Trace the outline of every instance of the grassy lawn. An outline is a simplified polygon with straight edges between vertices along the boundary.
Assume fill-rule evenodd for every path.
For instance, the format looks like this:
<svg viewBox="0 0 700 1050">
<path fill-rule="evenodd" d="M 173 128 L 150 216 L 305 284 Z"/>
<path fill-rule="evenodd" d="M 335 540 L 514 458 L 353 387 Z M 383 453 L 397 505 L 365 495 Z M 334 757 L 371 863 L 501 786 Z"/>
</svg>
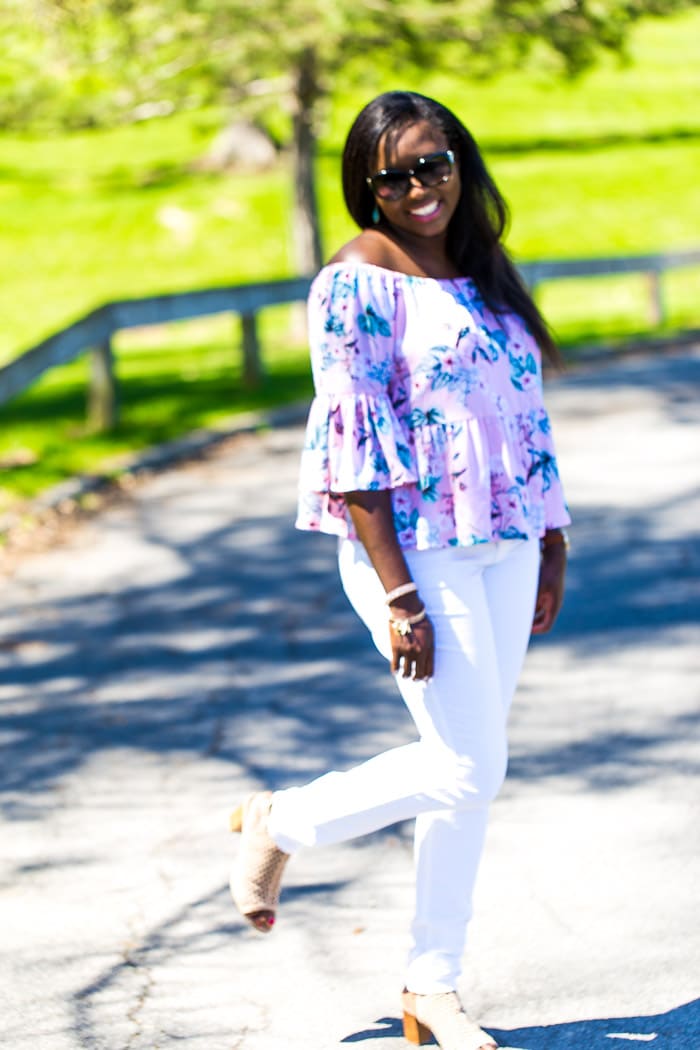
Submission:
<svg viewBox="0 0 700 1050">
<path fill-rule="evenodd" d="M 101 303 L 112 299 L 291 274 L 288 225 L 290 178 L 284 165 L 274 172 L 232 178 L 192 173 L 188 165 L 204 151 L 211 136 L 212 114 L 197 114 L 105 132 L 64 136 L 50 143 L 2 135 L 3 164 L 0 174 L 0 224 L 8 258 L 12 259 L 10 278 L 0 293 L 4 323 L 0 339 L 0 360 L 5 360 Z"/>
<path fill-rule="evenodd" d="M 117 343 L 119 388 L 122 405 L 121 422 L 114 432 L 103 434 L 91 433 L 86 424 L 86 398 L 87 362 L 84 358 L 49 373 L 26 394 L 3 408 L 0 438 L 0 459 L 8 464 L 0 472 L 0 515 L 12 508 L 17 498 L 26 499 L 70 476 L 83 473 L 119 474 L 124 456 L 201 427 L 213 427 L 238 413 L 269 408 L 310 396 L 311 386 L 305 346 L 291 350 L 270 347 L 264 355 L 268 378 L 258 391 L 250 392 L 243 389 L 236 330 L 230 320 L 218 320 L 185 324 L 158 333 L 158 339 L 135 338 L 133 333 L 121 336 Z"/>
<path fill-rule="evenodd" d="M 272 172 L 232 176 L 201 175 L 192 168 L 222 122 L 221 112 L 203 111 L 113 130 L 40 138 L 0 133 L 0 224 L 4 271 L 0 291 L 0 363 L 109 299 L 291 275 L 294 271 L 290 232 L 291 181 L 286 159 Z M 631 45 L 632 62 L 622 68 L 610 59 L 573 83 L 559 79 L 548 62 L 483 83 L 437 72 L 412 85 L 451 104 L 473 131 L 514 214 L 508 243 L 517 259 L 641 253 L 697 246 L 700 209 L 700 127 L 695 104 L 700 78 L 692 47 L 700 29 L 699 10 L 668 20 L 653 20 L 639 26 Z M 84 420 L 86 361 L 60 368 L 0 412 L 0 462 L 24 461 L 26 466 L 0 466 L 0 510 L 76 472 L 111 468 L 119 454 L 158 442 L 240 411 L 307 396 L 310 386 L 303 340 L 291 334 L 289 310 L 270 310 L 262 325 L 269 381 L 256 397 L 241 391 L 236 325 L 227 318 L 123 335 L 116 344 L 123 418 L 114 434 L 89 435 Z M 565 344 L 643 332 L 649 328 L 649 305 L 642 277 L 552 283 L 538 293 L 545 312 Z M 339 154 L 346 131 L 359 106 L 376 91 L 406 85 L 406 80 L 373 82 L 364 68 L 361 87 L 335 94 L 319 160 L 319 192 L 327 252 L 356 232 L 344 212 L 339 186 Z M 700 327 L 697 270 L 671 274 L 666 281 L 670 327 Z"/>
</svg>

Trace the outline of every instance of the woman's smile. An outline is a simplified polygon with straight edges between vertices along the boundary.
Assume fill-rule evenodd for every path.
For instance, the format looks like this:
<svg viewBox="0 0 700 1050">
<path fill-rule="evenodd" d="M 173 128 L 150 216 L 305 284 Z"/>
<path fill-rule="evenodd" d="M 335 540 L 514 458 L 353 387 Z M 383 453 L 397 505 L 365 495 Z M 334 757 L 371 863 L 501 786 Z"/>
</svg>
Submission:
<svg viewBox="0 0 700 1050">
<path fill-rule="evenodd" d="M 443 208 L 443 202 L 438 200 L 434 200 L 408 209 L 409 214 L 417 221 L 422 222 L 429 222 L 436 218 Z"/>
</svg>

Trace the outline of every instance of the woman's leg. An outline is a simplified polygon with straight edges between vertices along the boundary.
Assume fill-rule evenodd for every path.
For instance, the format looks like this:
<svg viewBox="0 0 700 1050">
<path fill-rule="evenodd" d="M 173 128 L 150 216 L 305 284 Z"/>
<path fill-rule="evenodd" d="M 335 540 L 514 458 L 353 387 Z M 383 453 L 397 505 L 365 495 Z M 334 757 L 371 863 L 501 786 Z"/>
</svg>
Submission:
<svg viewBox="0 0 700 1050">
<path fill-rule="evenodd" d="M 282 850 L 293 854 L 300 846 L 326 845 L 356 837 L 427 811 L 482 804 L 484 796 L 492 797 L 493 785 L 501 782 L 505 758 L 505 741 L 497 703 L 465 704 L 461 702 L 470 670 L 459 645 L 443 631 L 437 638 L 438 669 L 430 683 L 396 679 L 418 729 L 420 741 L 387 751 L 345 772 L 331 772 L 299 788 L 275 792 L 268 831 Z M 379 650 L 389 658 L 388 614 L 384 602 L 384 591 L 361 545 L 347 542 L 341 545 L 340 567 L 345 591 L 354 607 L 369 629 Z M 418 564 L 420 572 L 419 587 L 431 616 L 439 616 L 445 592 L 449 599 L 454 551 L 425 551 Z M 488 684 L 480 683 L 479 695 L 492 694 L 496 686 L 492 660 L 476 676 L 490 675 Z M 479 590 L 479 572 L 475 564 L 467 574 Z M 487 615 L 485 606 L 474 619 L 477 624 L 483 624 Z M 459 616 L 464 604 L 460 602 L 454 611 Z M 489 744 L 492 754 L 484 753 L 484 744 Z"/>
<path fill-rule="evenodd" d="M 415 833 L 416 901 L 406 987 L 423 995 L 456 988 L 472 905 L 472 896 L 485 835 L 490 797 L 495 795 L 505 772 L 507 715 L 527 647 L 534 608 L 539 555 L 537 542 L 489 545 L 486 561 L 457 555 L 451 580 L 442 602 L 442 612 L 431 612 L 440 644 L 439 658 L 442 666 L 453 661 L 452 682 L 463 683 L 455 692 L 448 688 L 447 701 L 471 708 L 486 704 L 484 732 L 490 737 L 491 769 L 495 779 L 483 795 L 483 805 L 418 814 Z M 411 559 L 411 569 L 418 579 L 421 571 L 417 556 Z M 494 751 L 497 740 L 502 747 L 502 765 L 498 765 Z M 484 737 L 474 739 L 475 755 L 484 747 Z M 421 594 L 432 585 L 428 581 L 421 585 Z M 489 721 L 492 714 L 498 724 Z"/>
<path fill-rule="evenodd" d="M 436 674 L 429 684 L 396 678 L 420 734 L 420 741 L 387 752 L 345 773 L 330 773 L 301 788 L 275 793 L 269 829 L 278 846 L 287 852 L 308 845 L 341 841 L 411 817 L 418 817 L 416 831 L 417 892 L 414 943 L 409 969 L 411 991 L 424 992 L 454 989 L 471 905 L 471 893 L 482 845 L 488 804 L 501 785 L 506 763 L 505 719 L 496 643 L 492 629 L 485 572 L 520 546 L 531 552 L 524 561 L 534 567 L 533 545 L 508 543 L 463 550 L 428 551 L 410 555 L 411 567 L 437 630 Z M 383 590 L 360 545 L 344 543 L 341 548 L 341 573 L 348 596 L 372 633 L 379 650 L 388 656 L 388 632 Z M 529 617 L 533 607 L 536 570 L 529 571 Z M 516 581 L 506 572 L 511 594 Z M 530 625 L 519 633 L 526 639 Z"/>
</svg>

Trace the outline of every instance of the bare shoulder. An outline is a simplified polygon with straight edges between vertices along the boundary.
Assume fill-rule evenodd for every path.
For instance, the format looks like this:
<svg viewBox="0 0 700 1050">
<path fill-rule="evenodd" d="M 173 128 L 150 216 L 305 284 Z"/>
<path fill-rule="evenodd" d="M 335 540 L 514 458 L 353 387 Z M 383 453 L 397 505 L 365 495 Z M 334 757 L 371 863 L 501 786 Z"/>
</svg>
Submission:
<svg viewBox="0 0 700 1050">
<path fill-rule="evenodd" d="M 344 245 L 331 259 L 330 263 L 346 262 L 351 263 L 364 263 L 395 270 L 395 244 L 379 230 L 368 229 L 362 231 L 359 235 Z"/>
</svg>

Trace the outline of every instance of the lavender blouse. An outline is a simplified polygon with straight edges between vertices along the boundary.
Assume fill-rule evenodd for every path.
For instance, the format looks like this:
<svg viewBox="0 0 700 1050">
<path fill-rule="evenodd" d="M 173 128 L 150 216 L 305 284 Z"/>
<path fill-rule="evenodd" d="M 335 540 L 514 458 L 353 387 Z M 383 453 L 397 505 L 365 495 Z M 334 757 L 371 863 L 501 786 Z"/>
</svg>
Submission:
<svg viewBox="0 0 700 1050">
<path fill-rule="evenodd" d="M 548 416 L 543 405 L 540 352 L 522 321 L 513 315 L 496 318 L 486 307 L 470 278 L 438 279 L 409 276 L 373 265 L 341 263 L 324 266 L 312 285 L 309 300 L 311 358 L 316 394 L 310 409 L 302 458 L 297 527 L 356 538 L 343 495 L 346 491 L 391 489 L 396 532 L 402 549 L 421 549 L 541 536 L 546 529 L 570 523 L 557 468 Z"/>
</svg>

